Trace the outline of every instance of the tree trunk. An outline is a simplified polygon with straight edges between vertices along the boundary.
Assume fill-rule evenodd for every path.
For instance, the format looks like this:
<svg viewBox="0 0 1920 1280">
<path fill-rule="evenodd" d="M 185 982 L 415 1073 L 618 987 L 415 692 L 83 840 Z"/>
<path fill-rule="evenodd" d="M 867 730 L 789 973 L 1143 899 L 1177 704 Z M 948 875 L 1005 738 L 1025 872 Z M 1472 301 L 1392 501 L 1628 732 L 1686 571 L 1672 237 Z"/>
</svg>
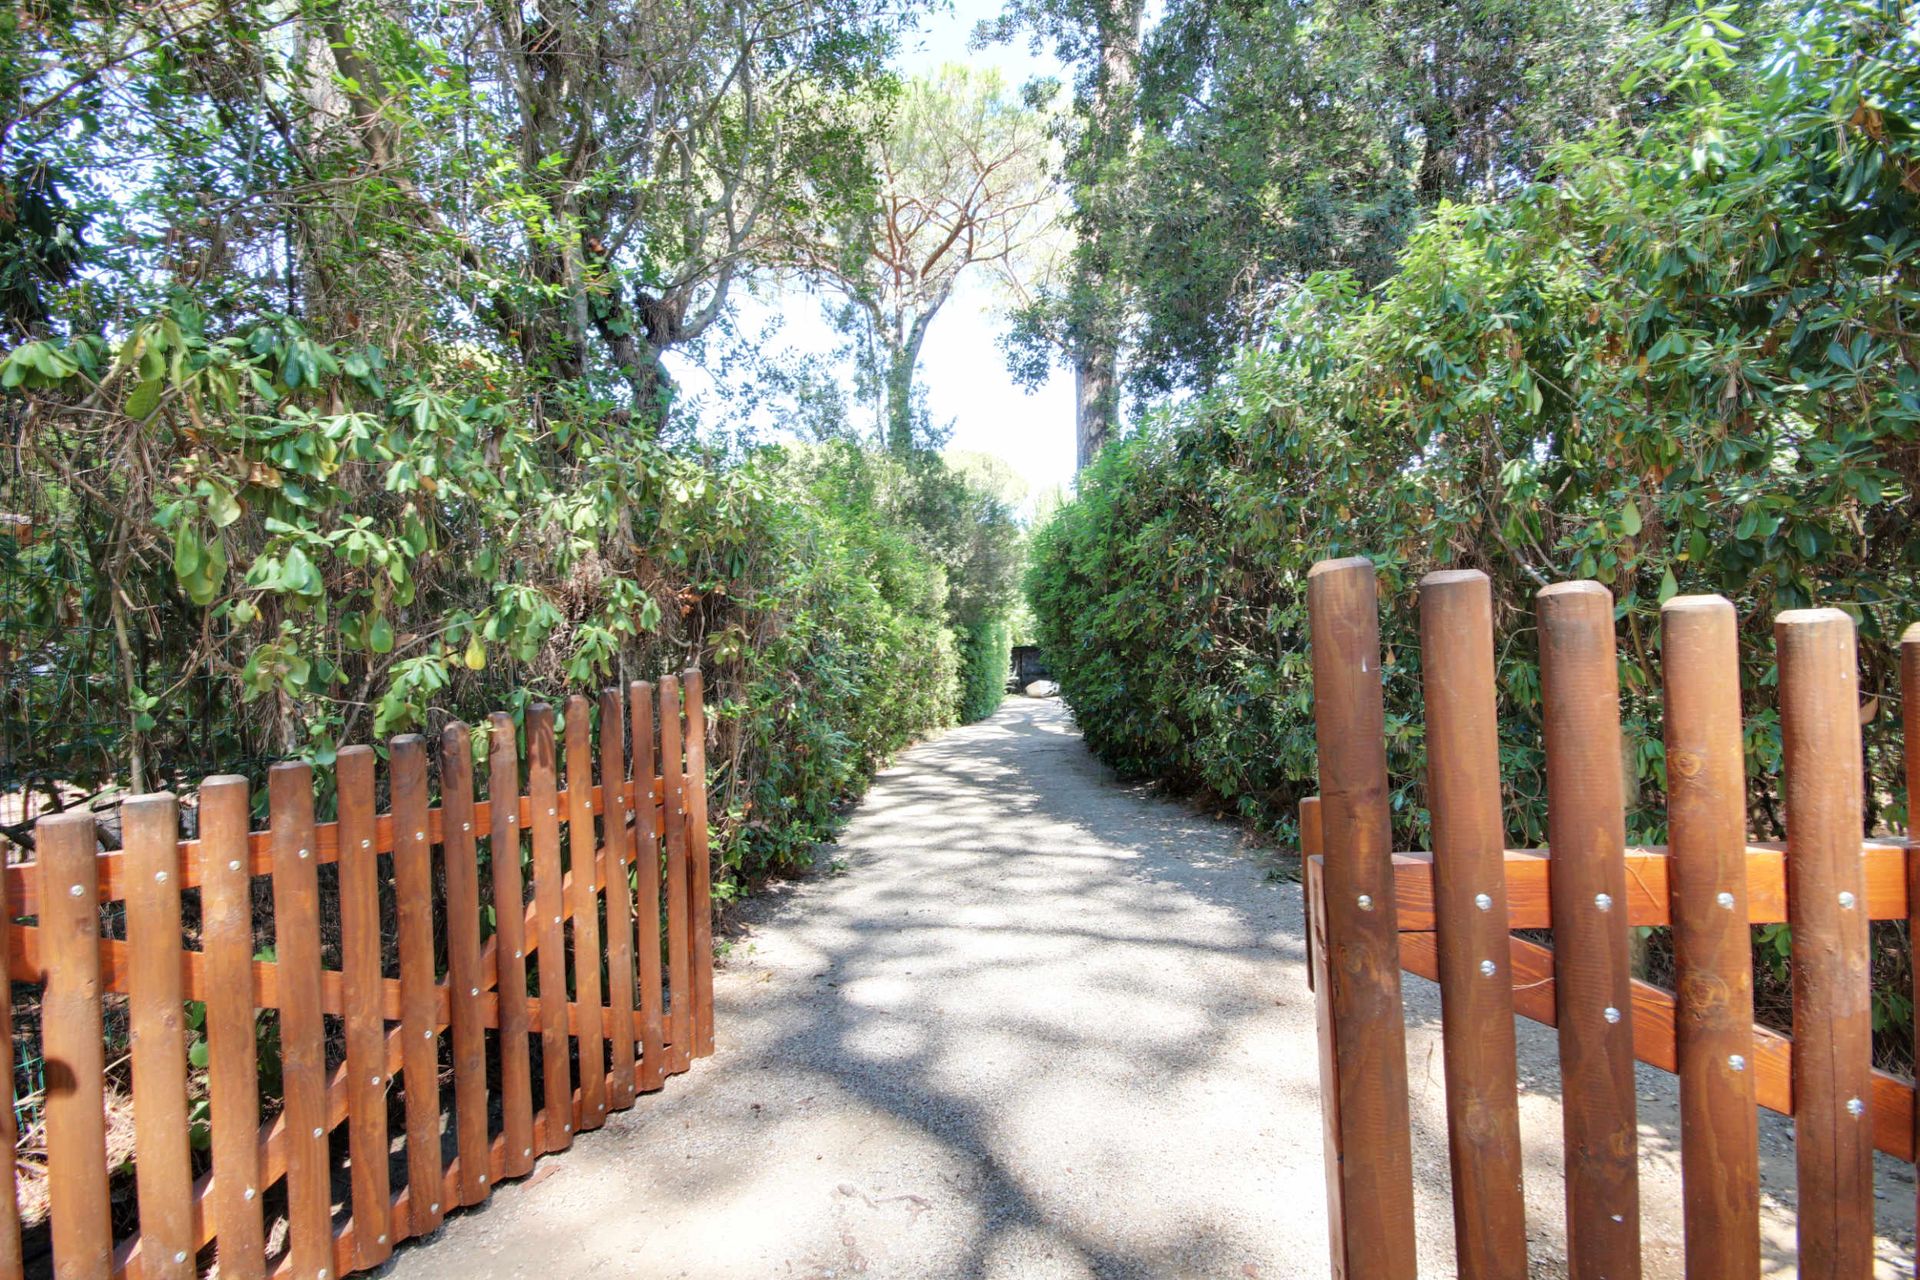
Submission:
<svg viewBox="0 0 1920 1280">
<path fill-rule="evenodd" d="M 1076 470 L 1084 470 L 1108 441 L 1116 417 L 1117 398 L 1117 354 L 1112 343 L 1090 344 L 1079 351 L 1076 363 Z"/>
<path fill-rule="evenodd" d="M 1143 7 L 1141 0 L 1110 0 L 1100 20 L 1100 66 L 1094 83 L 1090 169 L 1080 196 L 1083 252 L 1078 290 L 1083 297 L 1072 350 L 1076 377 L 1076 424 L 1077 468 L 1084 468 L 1110 438 L 1118 419 L 1118 302 L 1109 286 L 1115 277 L 1121 198 L 1117 188 L 1131 132 L 1133 87 L 1138 63 Z"/>
</svg>

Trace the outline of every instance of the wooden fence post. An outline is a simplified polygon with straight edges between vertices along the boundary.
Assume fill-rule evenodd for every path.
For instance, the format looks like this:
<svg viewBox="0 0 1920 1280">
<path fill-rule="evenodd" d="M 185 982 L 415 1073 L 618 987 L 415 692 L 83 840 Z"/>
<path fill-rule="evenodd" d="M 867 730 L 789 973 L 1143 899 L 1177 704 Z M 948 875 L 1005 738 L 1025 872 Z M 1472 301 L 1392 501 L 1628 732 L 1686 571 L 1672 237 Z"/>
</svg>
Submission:
<svg viewBox="0 0 1920 1280">
<path fill-rule="evenodd" d="M 603 829 L 605 834 L 608 996 L 612 1071 L 611 1104 L 618 1109 L 632 1105 L 636 1092 L 636 1026 L 634 960 L 634 910 L 631 878 L 634 832 L 629 829 L 628 816 L 647 812 L 640 799 L 647 788 L 643 778 L 628 782 L 624 742 L 628 721 L 618 688 L 608 688 L 600 694 L 600 765 L 604 806 Z"/>
<path fill-rule="evenodd" d="M 489 791 L 489 843 L 492 898 L 495 910 L 495 964 L 499 1014 L 497 1038 L 503 1114 L 504 1171 L 509 1177 L 529 1173 L 535 1163 L 529 1018 L 526 997 L 526 908 L 522 858 L 517 733 L 511 717 L 502 711 L 490 715 Z"/>
<path fill-rule="evenodd" d="M 427 1235 L 438 1228 L 444 1216 L 439 1084 L 439 1047 L 431 836 L 428 830 L 426 750 L 422 736 L 408 733 L 390 742 L 390 779 L 393 820 L 393 870 L 398 936 L 404 1118 L 406 1133 L 408 1222 L 414 1235 Z"/>
<path fill-rule="evenodd" d="M 4 1160 L 4 1174 L 0 1176 L 0 1275 L 11 1277 L 23 1274 L 22 1242 L 18 1209 L 16 1152 L 18 1135 L 12 1065 L 15 1061 L 10 998 L 0 1010 L 0 1061 L 8 1064 L 0 1094 L 0 1159 Z M 0 964 L 11 970 L 13 919 L 3 866 L 0 866 Z"/>
<path fill-rule="evenodd" d="M 1569 1259 L 1573 1280 L 1634 1280 L 1641 1274 L 1634 1073 L 1617 672 L 1612 594 L 1596 581 L 1551 584 L 1537 596 L 1546 761 L 1555 983 L 1562 1080 Z"/>
<path fill-rule="evenodd" d="M 661 745 L 660 760 L 667 856 L 667 986 L 670 996 L 668 1015 L 671 1071 L 686 1071 L 692 1057 L 693 997 L 688 853 L 682 725 L 682 693 L 679 678 L 668 674 L 659 683 Z"/>
<path fill-rule="evenodd" d="M 260 1116 L 253 972 L 252 871 L 248 834 L 250 786 L 244 776 L 224 775 L 205 779 L 200 790 L 200 833 L 203 856 L 202 921 L 207 980 L 205 1029 L 209 1062 L 209 1106 L 212 1134 L 213 1178 L 210 1201 L 220 1275 L 238 1280 L 263 1280 L 265 1273 L 265 1234 L 259 1142 Z"/>
<path fill-rule="evenodd" d="M 1684 596 L 1669 600 L 1661 611 L 1669 831 L 1669 896 L 1676 969 L 1676 1046 L 1680 1096 L 1686 1272 L 1690 1280 L 1749 1280 L 1760 1273 L 1759 1195 L 1752 996 L 1752 945 L 1747 906 L 1745 778 L 1736 615 L 1732 604 L 1719 596 Z"/>
<path fill-rule="evenodd" d="M 560 1151 L 571 1146 L 573 1108 L 567 1010 L 567 979 L 562 919 L 564 910 L 559 842 L 559 828 L 553 712 L 548 704 L 534 704 L 526 713 L 526 727 L 532 839 L 533 903 L 536 916 L 536 962 L 542 1047 L 544 1151 Z"/>
<path fill-rule="evenodd" d="M 486 983 L 482 973 L 479 884 L 473 784 L 472 735 L 464 722 L 450 721 L 442 731 L 439 756 L 442 797 L 442 849 L 445 892 L 445 923 L 459 1175 L 458 1204 L 473 1205 L 487 1199 L 489 1167 L 488 1115 L 489 1107 L 482 998 Z"/>
<path fill-rule="evenodd" d="M 291 1266 L 298 1280 L 316 1280 L 334 1267 L 327 1129 L 325 1030 L 322 997 L 319 903 L 312 775 L 308 765 L 289 763 L 274 766 L 268 775 L 276 958 L 279 982 L 284 1106 L 282 1115 L 287 1145 L 286 1178 Z"/>
<path fill-rule="evenodd" d="M 128 798 L 121 806 L 126 871 L 126 924 L 131 963 L 128 976 L 133 1058 L 140 1272 L 144 1280 L 191 1280 L 195 1276 L 188 1116 L 178 812 L 175 796 L 165 793 Z"/>
<path fill-rule="evenodd" d="M 1782 612 L 1775 621 L 1785 773 L 1789 914 L 1792 926 L 1793 1064 L 1799 1263 L 1802 1280 L 1864 1280 L 1874 1268 L 1874 1203 L 1872 1187 L 1870 976 L 1864 878 L 1862 873 L 1863 781 L 1854 629 L 1851 617 L 1834 608 Z"/>
<path fill-rule="evenodd" d="M 636 1085 L 642 1092 L 661 1088 L 666 1075 L 666 1028 L 664 1019 L 661 898 L 662 876 L 661 841 L 653 795 L 653 781 L 657 773 L 655 693 L 653 684 L 636 680 L 628 688 L 636 798 L 636 969 L 639 988 L 642 1056 Z"/>
<path fill-rule="evenodd" d="M 703 677 L 698 667 L 690 667 L 684 672 L 687 720 L 685 793 L 689 836 L 693 1014 L 693 1055 L 700 1058 L 714 1053 L 715 1033 L 713 1006 L 714 964 L 712 933 L 711 850 L 709 842 L 705 748 L 706 730 Z"/>
<path fill-rule="evenodd" d="M 45 1116 L 52 1245 L 56 1280 L 105 1280 L 110 1271 L 112 1244 L 105 1134 L 104 1042 L 102 1018 L 96 832 L 93 814 L 83 811 L 43 817 L 37 825 L 40 879 L 38 897 L 43 969 L 42 1040 L 46 1075 Z"/>
<path fill-rule="evenodd" d="M 1332 1075 L 1323 1081 L 1323 1106 L 1330 1107 L 1341 1211 L 1332 1242 L 1333 1275 L 1354 1280 L 1402 1280 L 1416 1275 L 1409 1118 L 1381 682 L 1375 573 L 1371 562 L 1357 558 L 1318 562 L 1309 573 L 1308 587 L 1324 869 Z"/>
<path fill-rule="evenodd" d="M 340 907 L 343 1008 L 349 1103 L 348 1132 L 351 1167 L 351 1202 L 356 1264 L 364 1269 L 376 1266 L 392 1254 L 392 1236 L 386 1060 L 387 1030 L 383 1011 L 382 928 L 379 895 L 380 867 L 374 844 L 377 829 L 375 754 L 370 746 L 354 745 L 340 749 L 336 758 L 339 828 L 338 890 Z"/>
<path fill-rule="evenodd" d="M 1478 1280 L 1527 1280 L 1527 1252 L 1509 938 L 1490 583 L 1484 573 L 1468 570 L 1430 573 L 1420 581 L 1421 659 L 1427 733 L 1428 789 L 1432 821 L 1435 928 L 1442 1007 L 1449 1146 L 1457 1258 L 1460 1274 Z"/>
<path fill-rule="evenodd" d="M 580 1095 L 578 1129 L 583 1132 L 600 1127 L 605 1121 L 607 1102 L 607 1063 L 602 998 L 598 878 L 599 848 L 592 805 L 593 775 L 593 739 L 591 729 L 591 703 L 582 695 L 573 695 L 567 700 L 565 737 L 569 868 L 572 880 L 573 992 L 579 1015 L 576 1036 Z M 615 812 L 603 796 L 608 813 Z"/>
<path fill-rule="evenodd" d="M 1920 810 L 1920 623 L 1915 623 L 1904 632 L 1900 647 L 1903 720 L 1902 727 L 1907 803 L 1907 849 L 1906 856 L 1909 940 L 1920 938 L 1920 839 L 1915 839 L 1920 827 L 1915 814 Z M 1920 1010 L 1920 965 L 1910 964 L 1911 976 L 1910 996 L 1915 1010 Z M 1915 1106 L 1913 1145 L 1916 1155 L 1920 1157 L 1920 1106 Z M 1920 1211 L 1920 1190 L 1916 1190 L 1916 1208 Z"/>
</svg>

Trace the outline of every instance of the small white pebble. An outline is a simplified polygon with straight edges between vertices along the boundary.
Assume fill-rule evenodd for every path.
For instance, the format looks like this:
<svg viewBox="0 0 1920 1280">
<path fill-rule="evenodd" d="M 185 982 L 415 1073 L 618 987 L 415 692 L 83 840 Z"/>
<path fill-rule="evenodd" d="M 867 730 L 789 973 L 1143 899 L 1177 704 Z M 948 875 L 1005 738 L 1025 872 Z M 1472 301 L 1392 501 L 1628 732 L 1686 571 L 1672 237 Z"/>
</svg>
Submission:
<svg viewBox="0 0 1920 1280">
<path fill-rule="evenodd" d="M 1489 911 L 1493 904 L 1491 897 L 1488 894 L 1482 893 L 1475 896 L 1475 904 L 1478 909 L 1482 911 Z"/>
<path fill-rule="evenodd" d="M 1365 911 L 1371 911 L 1373 908 L 1373 900 L 1371 896 L 1366 894 L 1360 894 L 1357 899 L 1357 904 L 1360 910 Z"/>
<path fill-rule="evenodd" d="M 1613 903 L 1611 896 L 1605 892 L 1596 894 L 1594 901 L 1596 908 L 1602 912 L 1606 912 L 1610 910 Z"/>
<path fill-rule="evenodd" d="M 1734 896 L 1731 892 L 1723 891 L 1717 895 L 1716 900 L 1719 906 L 1724 909 L 1731 910 L 1735 905 L 1735 900 Z"/>
<path fill-rule="evenodd" d="M 1737 1073 L 1745 1071 L 1746 1066 L 1746 1060 L 1743 1055 L 1737 1054 L 1731 1054 L 1728 1059 L 1728 1065 L 1731 1070 Z"/>
<path fill-rule="evenodd" d="M 1495 962 L 1490 959 L 1481 961 L 1480 970 L 1484 976 L 1491 977 L 1497 973 L 1497 966 Z"/>
<path fill-rule="evenodd" d="M 1604 1019 L 1610 1024 L 1617 1024 L 1621 1019 L 1621 1012 L 1617 1007 L 1609 1006 L 1604 1009 L 1603 1014 Z"/>
</svg>

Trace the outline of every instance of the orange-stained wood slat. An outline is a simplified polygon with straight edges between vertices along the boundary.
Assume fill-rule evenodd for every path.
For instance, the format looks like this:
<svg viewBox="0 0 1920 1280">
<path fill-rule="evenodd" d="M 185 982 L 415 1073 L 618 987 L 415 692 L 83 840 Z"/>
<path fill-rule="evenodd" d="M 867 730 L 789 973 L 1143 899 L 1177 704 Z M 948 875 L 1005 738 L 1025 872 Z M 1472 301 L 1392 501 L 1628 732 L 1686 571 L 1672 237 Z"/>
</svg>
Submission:
<svg viewBox="0 0 1920 1280">
<path fill-rule="evenodd" d="M 326 1105 L 325 1033 L 320 987 L 319 897 L 314 842 L 312 773 L 308 765 L 276 764 L 269 774 L 269 810 L 273 844 L 273 890 L 276 951 L 282 972 L 281 1038 L 284 1108 L 279 1122 L 286 1134 L 286 1173 L 290 1253 L 294 1267 L 305 1276 L 331 1267 L 331 1191 L 327 1133 L 331 1126 Z"/>
<path fill-rule="evenodd" d="M 188 1090 L 182 963 L 182 921 L 177 859 L 178 843 L 177 806 L 172 794 L 133 797 L 122 803 L 123 838 L 130 878 L 126 903 L 127 940 L 135 958 L 131 973 L 129 1007 L 132 1054 L 136 1150 L 135 1167 L 140 1229 L 136 1257 L 144 1280 L 190 1280 L 196 1273 L 192 1243 L 192 1177 L 187 1110 Z"/>
<path fill-rule="evenodd" d="M 636 1087 L 645 1092 L 660 1088 L 666 1076 L 661 894 L 662 890 L 661 830 L 635 827 L 635 876 L 637 972 L 639 995 L 639 1029 L 642 1051 Z M 655 695 L 652 683 L 637 680 L 629 685 L 629 699 L 634 777 L 652 777 L 657 774 Z"/>
<path fill-rule="evenodd" d="M 497 1019 L 503 1118 L 503 1164 L 498 1174 L 517 1177 L 531 1170 L 535 1153 L 525 955 L 529 936 L 522 868 L 522 847 L 518 805 L 503 803 L 490 806 L 489 862 L 497 932 L 485 955 L 491 958 L 499 992 Z M 517 736 L 511 716 L 498 711 L 490 717 L 489 797 L 517 795 L 519 784 Z"/>
<path fill-rule="evenodd" d="M 606 1110 L 605 1074 L 606 1068 L 605 1035 L 602 1011 L 602 963 L 597 874 L 571 876 L 574 997 L 583 1015 L 576 1038 L 581 1092 L 575 1128 L 581 1131 L 597 1128 L 604 1122 Z M 588 802 L 593 771 L 593 742 L 590 703 L 584 696 L 573 695 L 566 704 L 567 823 L 569 860 L 574 868 L 594 867 L 600 853 L 593 812 Z"/>
<path fill-rule="evenodd" d="M 82 811 L 42 819 L 37 827 L 44 892 L 40 914 L 49 962 L 42 1007 L 42 1039 L 46 1078 L 44 1110 L 55 1280 L 102 1280 L 110 1273 L 112 1248 L 105 1135 L 104 1043 L 98 949 L 99 911 L 95 882 L 96 833 L 93 815 Z"/>
<path fill-rule="evenodd" d="M 347 1073 L 351 1211 L 360 1228 L 354 1265 L 365 1269 L 381 1264 L 391 1253 L 389 1142 L 386 1105 L 388 1081 L 385 1053 L 387 1030 L 382 1009 L 380 863 L 372 841 L 375 812 L 375 754 L 369 746 L 351 746 L 338 752 L 336 767 L 342 845 L 338 876 L 341 921 L 342 989 Z"/>
<path fill-rule="evenodd" d="M 480 1008 L 484 980 L 472 769 L 472 738 L 466 725 L 454 720 L 443 729 L 440 745 L 440 777 L 446 818 L 442 851 L 446 901 L 445 930 L 447 949 L 457 1154 L 462 1167 L 457 1204 L 472 1205 L 487 1197 L 488 1098 L 485 1047 L 485 1021 Z"/>
<path fill-rule="evenodd" d="M 204 961 L 203 990 L 195 996 L 190 973 L 188 995 L 206 1002 L 205 1030 L 209 1060 L 209 1110 L 213 1166 L 197 1198 L 208 1209 L 195 1242 L 197 1248 L 218 1232 L 216 1257 L 222 1277 L 262 1280 L 266 1269 L 261 1165 L 255 1006 L 251 992 L 253 944 L 251 879 L 246 858 L 250 790 L 246 778 L 229 775 L 205 780 L 200 791 L 200 830 L 209 870 L 201 894 Z"/>
<path fill-rule="evenodd" d="M 631 1105 L 637 1092 L 635 1023 L 634 940 L 634 909 L 630 882 L 633 834 L 629 822 L 628 788 L 618 785 L 626 776 L 624 741 L 628 721 L 618 689 L 607 689 L 600 695 L 600 767 L 603 780 L 618 797 L 614 810 L 603 816 L 606 893 L 607 1023 L 611 1060 L 609 1104 L 617 1109 Z"/>
</svg>

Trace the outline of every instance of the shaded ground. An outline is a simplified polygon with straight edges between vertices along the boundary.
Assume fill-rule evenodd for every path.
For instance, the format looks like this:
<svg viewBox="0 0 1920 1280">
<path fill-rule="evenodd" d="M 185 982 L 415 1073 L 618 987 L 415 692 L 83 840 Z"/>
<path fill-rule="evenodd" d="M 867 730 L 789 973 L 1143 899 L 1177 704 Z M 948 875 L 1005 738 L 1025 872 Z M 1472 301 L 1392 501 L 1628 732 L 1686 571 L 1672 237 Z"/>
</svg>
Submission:
<svg viewBox="0 0 1920 1280">
<path fill-rule="evenodd" d="M 1267 877 L 1235 828 L 1115 783 L 1084 749 L 1061 703 L 1012 699 L 992 719 L 911 750 L 874 785 L 822 872 L 751 904 L 750 928 L 717 980 L 719 1053 L 479 1208 L 452 1219 L 438 1239 L 401 1250 L 391 1268 L 402 1277 L 994 1277 L 1307 1277 L 1327 1274 L 1314 1009 L 1304 983 L 1300 888 Z M 1423 1275 L 1452 1275 L 1437 988 L 1407 979 Z M 1521 1061 L 1536 1276 L 1562 1275 L 1554 1034 L 1523 1023 Z M 1648 1277 L 1680 1276 L 1679 1191 L 1672 1077 L 1641 1072 Z M 1791 1274 L 1791 1131 L 1767 1116 L 1769 1274 Z M 1881 1162 L 1885 1273 L 1912 1243 L 1912 1170 Z"/>
</svg>

